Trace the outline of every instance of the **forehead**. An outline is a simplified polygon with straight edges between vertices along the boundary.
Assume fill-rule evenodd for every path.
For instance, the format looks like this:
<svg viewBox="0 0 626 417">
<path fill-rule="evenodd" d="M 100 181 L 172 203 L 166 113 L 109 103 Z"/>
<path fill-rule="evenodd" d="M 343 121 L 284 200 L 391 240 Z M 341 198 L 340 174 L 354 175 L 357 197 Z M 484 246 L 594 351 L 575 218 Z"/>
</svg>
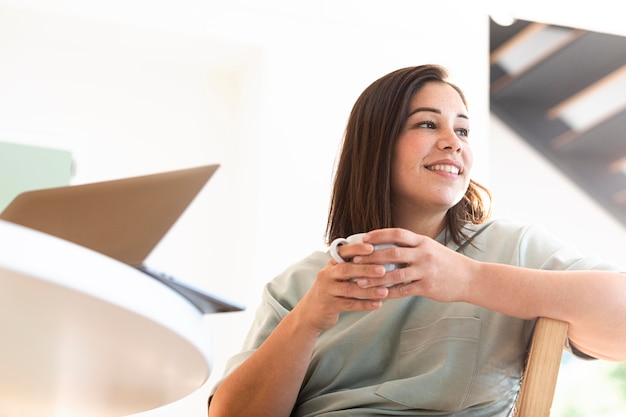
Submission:
<svg viewBox="0 0 626 417">
<path fill-rule="evenodd" d="M 452 111 L 458 113 L 467 114 L 467 109 L 462 97 L 455 88 L 443 82 L 427 82 L 412 96 L 410 104 L 411 110 L 421 107 L 429 107 L 443 110 Z"/>
</svg>

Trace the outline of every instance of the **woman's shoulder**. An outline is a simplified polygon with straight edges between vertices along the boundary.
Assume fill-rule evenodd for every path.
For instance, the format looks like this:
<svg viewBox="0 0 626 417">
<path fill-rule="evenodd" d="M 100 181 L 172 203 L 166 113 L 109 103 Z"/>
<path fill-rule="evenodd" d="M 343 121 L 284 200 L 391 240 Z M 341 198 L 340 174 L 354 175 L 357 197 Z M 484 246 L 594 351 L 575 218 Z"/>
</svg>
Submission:
<svg viewBox="0 0 626 417">
<path fill-rule="evenodd" d="M 312 272 L 317 273 L 327 263 L 330 258 L 329 253 L 321 250 L 317 250 L 290 265 L 278 276 L 297 276 L 304 275 L 308 276 Z"/>
<path fill-rule="evenodd" d="M 551 233 L 544 227 L 537 224 L 516 222 L 505 218 L 492 219 L 480 225 L 472 225 L 468 233 L 469 241 L 480 244 L 502 246 L 511 246 L 511 249 L 529 246 L 544 245 L 551 247 L 550 251 L 556 250 L 557 248 L 568 245 L 556 236 Z"/>
<path fill-rule="evenodd" d="M 481 258 L 485 257 L 493 261 L 501 261 L 512 256 L 528 245 L 533 246 L 535 241 L 547 242 L 552 240 L 543 229 L 536 225 L 516 222 L 502 218 L 492 219 L 482 224 L 476 225 L 472 224 L 465 227 L 467 238 L 464 244 L 457 248 L 456 250 L 472 257 L 476 257 Z"/>
<path fill-rule="evenodd" d="M 280 299 L 288 299 L 295 302 L 308 291 L 316 278 L 318 273 L 326 264 L 330 258 L 328 252 L 317 250 L 290 265 L 268 283 L 267 288 L 274 297 Z"/>
<path fill-rule="evenodd" d="M 516 222 L 512 220 L 504 218 L 494 218 L 482 224 L 476 225 L 470 225 L 466 228 L 469 232 L 470 239 L 477 239 L 480 234 L 484 238 L 490 237 L 490 239 L 499 238 L 513 239 L 518 240 L 538 237 L 543 239 L 547 237 L 556 238 L 544 227 L 537 224 Z"/>
<path fill-rule="evenodd" d="M 493 233 L 499 232 L 518 233 L 524 233 L 530 229 L 540 227 L 539 225 L 524 223 L 516 222 L 512 220 L 505 218 L 493 218 L 482 224 L 478 225 L 471 225 L 475 230 L 479 230 L 483 229 L 488 230 Z"/>
<path fill-rule="evenodd" d="M 467 256 L 493 262 L 504 263 L 533 268 L 561 270 L 566 269 L 597 269 L 620 270 L 617 266 L 606 262 L 595 255 L 584 255 L 573 245 L 564 241 L 542 225 L 516 222 L 506 219 L 494 219 L 481 225 L 474 226 L 474 231 L 470 235 L 471 244 L 467 245 L 465 252 Z"/>
</svg>

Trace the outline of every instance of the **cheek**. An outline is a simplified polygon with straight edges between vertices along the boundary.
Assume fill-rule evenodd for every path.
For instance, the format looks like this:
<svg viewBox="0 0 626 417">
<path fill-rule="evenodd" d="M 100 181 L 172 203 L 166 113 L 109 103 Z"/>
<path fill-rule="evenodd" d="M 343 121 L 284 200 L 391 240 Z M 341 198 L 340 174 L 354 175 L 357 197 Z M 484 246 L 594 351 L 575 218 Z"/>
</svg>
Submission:
<svg viewBox="0 0 626 417">
<path fill-rule="evenodd" d="M 425 152 L 423 144 L 416 140 L 403 140 L 399 139 L 394 148 L 394 152 L 392 156 L 391 175 L 391 186 L 392 192 L 400 192 L 409 188 L 415 184 L 416 175 L 420 175 L 419 172 L 423 162 L 423 156 Z"/>
<path fill-rule="evenodd" d="M 466 145 L 465 149 L 463 151 L 464 165 L 468 176 L 471 172 L 472 166 L 473 168 L 474 158 L 473 151 L 469 145 Z"/>
<path fill-rule="evenodd" d="M 424 156 L 429 152 L 429 144 L 415 136 L 407 135 L 406 136 L 402 136 L 395 142 L 392 163 L 396 165 L 409 166 L 413 166 L 419 164 Z"/>
</svg>

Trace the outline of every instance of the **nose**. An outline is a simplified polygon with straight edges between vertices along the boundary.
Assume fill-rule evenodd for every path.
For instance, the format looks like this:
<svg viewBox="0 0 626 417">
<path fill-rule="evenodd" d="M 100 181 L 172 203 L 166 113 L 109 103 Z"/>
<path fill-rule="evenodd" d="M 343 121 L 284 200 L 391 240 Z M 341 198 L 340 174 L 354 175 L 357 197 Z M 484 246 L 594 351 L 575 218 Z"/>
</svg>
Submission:
<svg viewBox="0 0 626 417">
<path fill-rule="evenodd" d="M 463 141 L 458 137 L 456 132 L 452 129 L 446 129 L 442 134 L 438 141 L 438 145 L 440 149 L 445 150 L 450 150 L 454 152 L 460 152 L 463 148 Z"/>
</svg>

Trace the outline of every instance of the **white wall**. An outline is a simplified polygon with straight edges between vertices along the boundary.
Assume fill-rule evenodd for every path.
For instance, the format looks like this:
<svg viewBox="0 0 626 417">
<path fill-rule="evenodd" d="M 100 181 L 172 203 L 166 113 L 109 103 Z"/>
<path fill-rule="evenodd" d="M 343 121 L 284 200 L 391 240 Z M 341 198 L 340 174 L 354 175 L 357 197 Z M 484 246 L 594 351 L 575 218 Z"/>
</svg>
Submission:
<svg viewBox="0 0 626 417">
<path fill-rule="evenodd" d="M 490 178 L 490 187 L 495 196 L 495 215 L 522 222 L 541 224 L 561 239 L 574 245 L 583 253 L 597 255 L 622 265 L 626 265 L 626 256 L 623 251 L 626 246 L 626 228 L 593 200 L 589 199 L 584 191 L 559 171 L 534 149 L 518 137 L 496 117 L 492 115 L 490 127 L 490 169 L 493 174 Z"/>
</svg>

